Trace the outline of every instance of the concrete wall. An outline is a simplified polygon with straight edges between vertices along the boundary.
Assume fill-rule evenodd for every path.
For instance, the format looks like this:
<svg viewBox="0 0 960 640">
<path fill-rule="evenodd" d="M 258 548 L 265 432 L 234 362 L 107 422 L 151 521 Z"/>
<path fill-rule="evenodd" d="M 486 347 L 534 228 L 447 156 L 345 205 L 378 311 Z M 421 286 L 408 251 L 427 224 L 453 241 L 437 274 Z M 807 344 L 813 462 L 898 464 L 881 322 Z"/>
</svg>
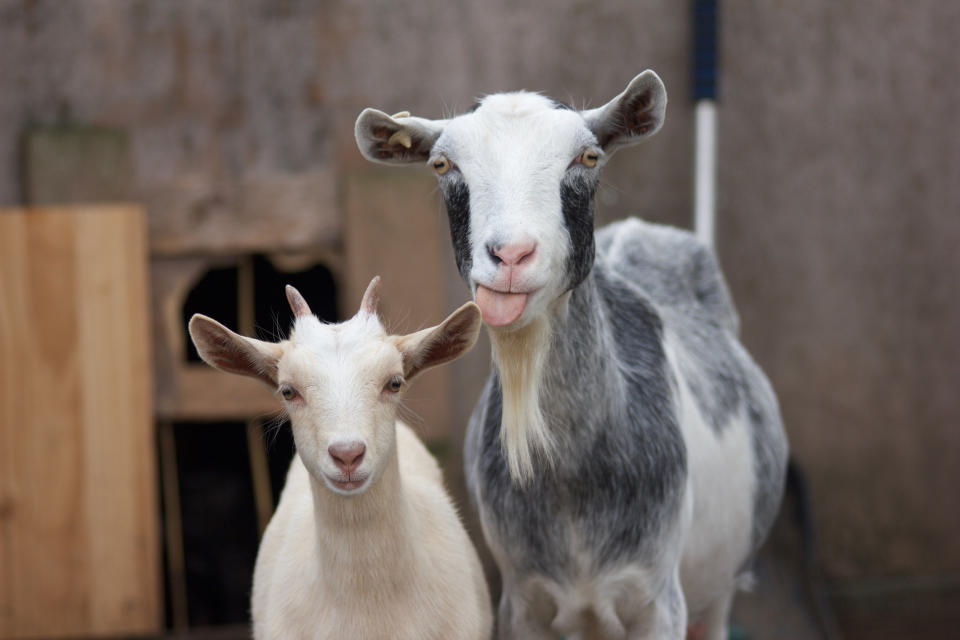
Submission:
<svg viewBox="0 0 960 640">
<path fill-rule="evenodd" d="M 729 2 L 725 10 L 721 164 L 720 253 L 743 317 L 743 338 L 770 375 L 779 394 L 795 454 L 810 475 L 825 561 L 832 579 L 845 580 L 921 574 L 956 577 L 960 571 L 960 503 L 956 491 L 960 483 L 960 367 L 960 303 L 956 297 L 960 262 L 960 142 L 952 127 L 960 109 L 959 58 L 951 49 L 960 30 L 960 4 L 934 1 L 846 3 Z"/>
<path fill-rule="evenodd" d="M 960 105 L 953 37 L 960 32 L 960 5 L 930 0 L 859 3 L 730 1 L 723 4 L 719 252 L 742 315 L 744 339 L 778 389 L 796 455 L 811 476 L 817 527 L 831 580 L 960 575 L 960 506 L 953 492 L 960 483 L 958 362 L 960 306 L 953 295 L 960 262 L 960 144 L 951 129 Z M 21 134 L 32 124 L 80 123 L 124 129 L 130 138 L 137 196 L 149 210 L 152 246 L 158 252 L 344 244 L 342 219 L 352 186 L 373 170 L 361 160 L 351 141 L 352 121 L 364 105 L 436 118 L 469 107 L 478 94 L 527 87 L 579 105 L 597 105 L 616 94 L 635 73 L 650 66 L 662 74 L 670 96 L 667 125 L 648 145 L 621 152 L 610 164 L 599 199 L 601 222 L 631 214 L 683 226 L 689 220 L 691 124 L 688 82 L 688 7 L 686 2 L 474 2 L 268 2 L 264 0 L 25 2 L 0 0 L 0 204 L 14 204 L 24 198 L 19 153 Z M 458 424 L 464 421 L 490 358 L 482 345 L 453 371 Z M 423 216 L 442 216 L 429 182 L 414 170 L 406 170 L 422 200 Z M 446 256 L 448 309 L 466 297 Z M 410 279 L 437 265 L 419 262 L 415 250 L 401 269 Z"/>
</svg>

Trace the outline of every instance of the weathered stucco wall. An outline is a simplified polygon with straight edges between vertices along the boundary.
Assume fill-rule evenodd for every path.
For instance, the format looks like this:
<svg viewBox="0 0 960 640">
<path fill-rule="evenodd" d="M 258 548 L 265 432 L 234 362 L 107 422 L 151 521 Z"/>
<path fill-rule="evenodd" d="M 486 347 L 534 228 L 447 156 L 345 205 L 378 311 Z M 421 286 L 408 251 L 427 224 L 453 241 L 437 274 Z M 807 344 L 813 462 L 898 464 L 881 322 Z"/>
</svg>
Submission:
<svg viewBox="0 0 960 640">
<path fill-rule="evenodd" d="M 743 338 L 767 370 L 778 392 L 796 456 L 810 474 L 825 562 L 834 580 L 917 574 L 957 576 L 960 571 L 960 431 L 960 303 L 957 298 L 960 255 L 960 143 L 953 126 L 960 109 L 960 58 L 952 51 L 960 26 L 960 5 L 943 1 L 850 3 L 730 2 L 725 10 L 721 164 L 720 252 L 743 317 Z"/>
<path fill-rule="evenodd" d="M 926 0 L 908 3 L 758 2 L 724 2 L 720 127 L 719 253 L 742 315 L 744 338 L 778 390 L 795 453 L 811 477 L 817 526 L 830 578 L 837 580 L 960 573 L 960 506 L 954 492 L 960 481 L 958 368 L 960 306 L 955 295 L 960 264 L 960 145 L 952 127 L 960 106 L 955 34 L 960 33 L 960 5 Z M 355 176 L 370 171 L 352 145 L 352 121 L 364 105 L 438 118 L 469 107 L 480 94 L 507 89 L 532 88 L 579 105 L 595 106 L 615 95 L 635 73 L 650 66 L 662 74 L 670 96 L 667 125 L 648 145 L 622 152 L 609 164 L 600 198 L 601 222 L 632 214 L 681 226 L 689 220 L 691 124 L 688 84 L 688 11 L 687 2 L 504 2 L 268 2 L 264 0 L 25 2 L 0 0 L 0 204 L 22 200 L 20 137 L 29 125 L 73 123 L 124 129 L 130 140 L 136 195 L 149 210 L 152 247 L 158 252 L 344 244 L 342 218 Z M 463 422 L 490 360 L 483 344 L 454 369 L 454 403 Z M 448 258 L 447 309 L 466 297 Z M 408 262 L 397 268 L 408 279 L 429 268 L 412 246 Z M 422 216 L 442 216 L 428 181 L 423 182 Z"/>
</svg>

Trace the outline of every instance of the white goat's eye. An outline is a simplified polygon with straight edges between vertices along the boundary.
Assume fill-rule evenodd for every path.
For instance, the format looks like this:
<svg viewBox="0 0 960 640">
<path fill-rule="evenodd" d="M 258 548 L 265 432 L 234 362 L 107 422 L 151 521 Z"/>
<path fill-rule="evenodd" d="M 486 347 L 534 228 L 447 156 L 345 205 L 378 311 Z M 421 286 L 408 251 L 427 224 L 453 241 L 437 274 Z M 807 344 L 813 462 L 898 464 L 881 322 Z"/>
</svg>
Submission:
<svg viewBox="0 0 960 640">
<path fill-rule="evenodd" d="M 439 175 L 443 175 L 449 171 L 451 167 L 451 164 L 447 157 L 441 154 L 433 157 L 429 162 L 434 171 Z"/>
<path fill-rule="evenodd" d="M 583 151 L 577 159 L 585 166 L 591 168 L 596 166 L 600 158 L 600 151 L 595 148 L 588 148 Z"/>
<path fill-rule="evenodd" d="M 402 376 L 395 375 L 390 377 L 384 387 L 384 391 L 392 393 L 397 393 L 401 390 L 403 382 Z"/>
<path fill-rule="evenodd" d="M 299 397 L 299 393 L 293 387 L 288 385 L 283 385 L 280 390 L 281 395 L 284 399 L 288 401 L 292 401 Z"/>
</svg>

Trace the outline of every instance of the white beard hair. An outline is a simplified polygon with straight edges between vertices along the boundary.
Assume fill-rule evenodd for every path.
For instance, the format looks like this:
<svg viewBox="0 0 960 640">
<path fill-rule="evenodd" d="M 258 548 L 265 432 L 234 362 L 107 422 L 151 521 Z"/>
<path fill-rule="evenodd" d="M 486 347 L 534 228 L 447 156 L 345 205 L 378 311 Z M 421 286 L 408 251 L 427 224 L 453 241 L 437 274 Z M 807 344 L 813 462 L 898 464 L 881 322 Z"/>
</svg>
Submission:
<svg viewBox="0 0 960 640">
<path fill-rule="evenodd" d="M 500 436 L 501 446 L 507 459 L 510 476 L 521 485 L 533 475 L 533 459 L 535 455 L 551 466 L 554 458 L 555 440 L 544 418 L 539 401 L 539 390 L 543 382 L 546 362 L 552 335 L 551 320 L 545 318 L 539 318 L 520 330 L 508 332 L 490 331 L 493 357 L 499 371 L 502 395 L 502 418 Z"/>
</svg>

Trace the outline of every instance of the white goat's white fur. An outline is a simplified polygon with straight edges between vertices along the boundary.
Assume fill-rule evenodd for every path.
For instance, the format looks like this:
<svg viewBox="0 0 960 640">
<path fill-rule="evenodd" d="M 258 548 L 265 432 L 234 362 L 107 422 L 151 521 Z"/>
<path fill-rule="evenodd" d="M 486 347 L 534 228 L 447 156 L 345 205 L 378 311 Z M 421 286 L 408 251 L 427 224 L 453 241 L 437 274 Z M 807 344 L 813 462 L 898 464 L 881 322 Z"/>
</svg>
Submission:
<svg viewBox="0 0 960 640">
<path fill-rule="evenodd" d="M 409 380 L 426 368 L 453 359 L 474 345 L 479 327 L 479 311 L 471 304 L 465 305 L 437 327 L 406 336 L 387 336 L 375 314 L 364 308 L 352 320 L 327 326 L 311 315 L 297 292 L 287 289 L 297 316 L 290 339 L 276 344 L 241 337 L 206 317 L 194 316 L 189 329 L 203 359 L 219 369 L 257 377 L 278 389 L 293 388 L 297 396 L 284 400 L 297 448 L 278 507 L 264 534 L 256 562 L 252 598 L 253 636 L 257 639 L 315 639 L 488 640 L 493 614 L 481 565 L 442 482 L 438 464 L 411 430 L 396 419 L 402 393 L 391 391 L 397 377 Z M 337 442 L 358 442 L 366 445 L 361 463 L 350 473 L 338 468 L 327 448 Z M 367 292 L 375 294 L 376 280 Z"/>
</svg>

